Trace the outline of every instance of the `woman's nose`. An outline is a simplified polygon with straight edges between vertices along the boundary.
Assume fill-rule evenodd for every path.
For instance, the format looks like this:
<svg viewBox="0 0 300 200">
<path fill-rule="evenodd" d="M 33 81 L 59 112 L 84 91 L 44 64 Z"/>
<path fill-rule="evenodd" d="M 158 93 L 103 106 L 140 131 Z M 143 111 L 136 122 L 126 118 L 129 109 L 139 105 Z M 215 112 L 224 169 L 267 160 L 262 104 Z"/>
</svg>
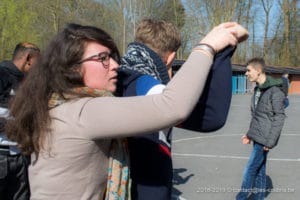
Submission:
<svg viewBox="0 0 300 200">
<path fill-rule="evenodd" d="M 119 64 L 112 58 L 110 58 L 110 68 L 115 70 L 115 69 L 119 68 Z"/>
</svg>

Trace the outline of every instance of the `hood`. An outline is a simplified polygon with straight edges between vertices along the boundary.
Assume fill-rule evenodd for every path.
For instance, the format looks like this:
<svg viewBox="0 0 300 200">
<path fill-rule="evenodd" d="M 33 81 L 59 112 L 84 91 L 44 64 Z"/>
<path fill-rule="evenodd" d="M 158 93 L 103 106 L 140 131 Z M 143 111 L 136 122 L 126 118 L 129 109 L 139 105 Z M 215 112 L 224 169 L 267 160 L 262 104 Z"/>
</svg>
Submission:
<svg viewBox="0 0 300 200">
<path fill-rule="evenodd" d="M 134 81 L 140 76 L 143 74 L 137 71 L 125 68 L 119 68 L 118 71 L 118 75 L 117 79 L 118 79 L 117 85 L 117 89 L 115 93 L 116 96 L 123 96 L 123 90 L 125 89 Z"/>
<path fill-rule="evenodd" d="M 164 84 L 168 83 L 170 79 L 168 74 L 167 67 L 163 62 L 159 55 L 156 53 L 151 49 L 145 45 L 141 43 L 135 42 L 129 44 L 127 50 L 125 54 L 121 59 L 121 62 L 120 69 L 126 69 L 133 70 L 142 74 L 146 74 L 151 76 L 160 81 Z"/>
<path fill-rule="evenodd" d="M 275 86 L 282 87 L 283 83 L 282 79 L 280 78 L 276 79 L 270 76 L 266 76 L 266 80 L 263 84 L 258 86 L 258 87 L 260 90 L 264 90 L 270 88 L 270 87 Z"/>
</svg>

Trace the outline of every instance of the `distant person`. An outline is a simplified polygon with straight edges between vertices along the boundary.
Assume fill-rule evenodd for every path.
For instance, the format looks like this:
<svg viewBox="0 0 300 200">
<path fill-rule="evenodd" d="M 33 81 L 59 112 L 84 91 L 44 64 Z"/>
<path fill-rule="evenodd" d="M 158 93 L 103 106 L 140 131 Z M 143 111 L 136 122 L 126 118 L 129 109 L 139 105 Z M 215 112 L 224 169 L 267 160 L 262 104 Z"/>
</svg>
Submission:
<svg viewBox="0 0 300 200">
<path fill-rule="evenodd" d="M 31 67 L 31 66 L 35 64 L 39 56 L 40 52 L 39 48 L 35 44 L 24 42 L 16 45 L 15 49 L 13 53 L 12 60 L 8 61 L 4 61 L 0 63 L 0 134 L 0 200 L 28 200 L 30 194 L 27 173 L 27 167 L 28 161 L 26 157 L 22 155 L 17 147 L 17 143 L 7 139 L 4 129 L 9 113 L 9 101 L 14 95 L 25 75 Z"/>
<path fill-rule="evenodd" d="M 139 22 L 136 30 L 134 42 L 130 43 L 125 54 L 121 59 L 121 63 L 119 73 L 120 77 L 119 82 L 123 96 L 140 96 L 158 94 L 162 92 L 172 77 L 172 63 L 181 44 L 180 31 L 172 24 L 163 20 L 148 19 L 144 19 Z M 172 128 L 167 128 L 148 134 L 129 138 L 128 143 L 130 158 L 130 172 L 132 180 L 132 199 L 137 200 L 171 200 L 173 172 L 171 153 Z M 234 52 L 235 47 L 228 46 L 226 49 L 216 54 L 203 93 L 189 118 L 179 126 L 182 128 L 186 128 L 190 130 L 207 132 L 216 130 L 220 128 L 225 124 L 231 100 L 231 81 L 232 72 L 230 59 Z M 248 34 L 246 30 L 237 24 L 235 27 L 239 30 L 239 40 L 242 37 L 247 38 Z M 197 47 L 201 48 L 201 44 Z"/>
<path fill-rule="evenodd" d="M 248 80 L 256 83 L 251 103 L 251 109 L 252 117 L 249 129 L 246 135 L 242 137 L 243 144 L 249 144 L 253 140 L 253 149 L 243 175 L 241 190 L 235 199 L 240 200 L 246 200 L 252 192 L 255 200 L 262 200 L 265 198 L 266 188 L 266 169 L 267 157 L 269 150 L 273 148 L 277 145 L 285 120 L 285 115 L 283 101 L 285 96 L 282 90 L 282 79 L 273 79 L 272 77 L 265 74 L 265 61 L 261 58 L 254 58 L 248 61 L 246 75 Z"/>
<path fill-rule="evenodd" d="M 288 71 L 286 70 L 285 70 L 282 75 L 283 86 L 283 90 L 285 95 L 284 102 L 284 106 L 286 109 L 289 105 L 288 91 L 290 86 L 289 75 Z"/>
<path fill-rule="evenodd" d="M 229 22 L 218 25 L 202 39 L 203 46 L 193 50 L 186 62 L 169 83 L 161 94 L 139 97 L 116 97 L 112 95 L 116 90 L 119 53 L 116 45 L 110 35 L 101 29 L 93 26 L 84 26 L 77 24 L 69 24 L 60 31 L 50 42 L 43 53 L 39 62 L 30 71 L 16 95 L 11 107 L 11 118 L 6 127 L 8 137 L 18 143 L 23 153 L 31 156 L 31 162 L 28 169 L 31 193 L 31 199 L 54 200 L 71 200 L 128 199 L 128 177 L 126 149 L 123 142 L 125 137 L 157 131 L 178 124 L 189 115 L 201 94 L 213 61 L 214 53 L 220 51 L 229 45 L 236 46 L 238 42 L 238 32 L 235 27 L 236 23 Z"/>
</svg>

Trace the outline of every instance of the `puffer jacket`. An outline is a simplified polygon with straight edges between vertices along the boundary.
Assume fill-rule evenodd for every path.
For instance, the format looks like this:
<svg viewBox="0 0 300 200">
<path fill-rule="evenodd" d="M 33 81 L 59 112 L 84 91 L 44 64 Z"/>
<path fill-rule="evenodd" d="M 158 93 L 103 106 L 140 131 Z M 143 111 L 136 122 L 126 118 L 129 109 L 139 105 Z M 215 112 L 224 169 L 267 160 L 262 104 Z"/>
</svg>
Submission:
<svg viewBox="0 0 300 200">
<path fill-rule="evenodd" d="M 284 123 L 285 117 L 284 107 L 283 102 L 285 96 L 282 87 L 282 79 L 275 79 L 267 75 L 267 78 L 264 84 L 255 88 L 255 92 L 252 98 L 251 110 L 252 114 L 252 118 L 249 129 L 247 135 L 250 139 L 271 149 L 277 145 Z M 258 91 L 262 92 L 261 93 L 259 99 L 255 107 L 255 96 Z"/>
<path fill-rule="evenodd" d="M 128 144 L 130 156 L 130 170 L 132 181 L 132 199 L 145 200 L 151 199 L 162 200 L 172 199 L 172 191 L 173 169 L 171 154 L 171 148 L 172 128 L 166 128 L 166 129 L 141 136 L 128 138 Z M 236 48 L 228 47 L 216 55 L 202 95 L 190 116 L 180 127 L 188 130 L 208 132 L 216 130 L 220 128 L 225 124 L 231 100 L 231 58 Z M 167 84 L 169 80 L 167 71 L 167 67 L 162 61 L 159 55 L 145 45 L 140 43 L 131 43 L 129 46 L 130 50 L 125 55 L 122 59 L 122 63 L 119 69 L 118 78 L 118 95 L 127 96 L 141 96 L 161 93 L 165 86 L 162 84 Z"/>
</svg>

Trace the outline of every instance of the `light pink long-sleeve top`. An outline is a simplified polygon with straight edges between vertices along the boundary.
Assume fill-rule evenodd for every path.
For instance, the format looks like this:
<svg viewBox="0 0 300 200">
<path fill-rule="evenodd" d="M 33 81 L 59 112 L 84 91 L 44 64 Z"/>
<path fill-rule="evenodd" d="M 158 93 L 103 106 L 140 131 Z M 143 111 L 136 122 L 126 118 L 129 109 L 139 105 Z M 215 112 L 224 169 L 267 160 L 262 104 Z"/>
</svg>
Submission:
<svg viewBox="0 0 300 200">
<path fill-rule="evenodd" d="M 51 148 L 50 153 L 46 151 L 40 152 L 38 160 L 33 154 L 31 164 L 29 167 L 29 176 L 31 191 L 31 199 L 48 200 L 98 200 L 103 194 L 106 186 L 108 162 L 108 156 L 107 156 L 111 138 L 120 137 L 156 131 L 168 127 L 172 126 L 182 121 L 189 115 L 202 92 L 212 61 L 208 56 L 200 52 L 193 52 L 185 63 L 172 79 L 161 94 L 137 97 L 124 97 L 120 98 L 114 97 L 84 98 L 65 103 L 52 109 L 50 113 L 52 119 L 51 124 L 52 133 L 46 142 L 46 146 Z"/>
</svg>

